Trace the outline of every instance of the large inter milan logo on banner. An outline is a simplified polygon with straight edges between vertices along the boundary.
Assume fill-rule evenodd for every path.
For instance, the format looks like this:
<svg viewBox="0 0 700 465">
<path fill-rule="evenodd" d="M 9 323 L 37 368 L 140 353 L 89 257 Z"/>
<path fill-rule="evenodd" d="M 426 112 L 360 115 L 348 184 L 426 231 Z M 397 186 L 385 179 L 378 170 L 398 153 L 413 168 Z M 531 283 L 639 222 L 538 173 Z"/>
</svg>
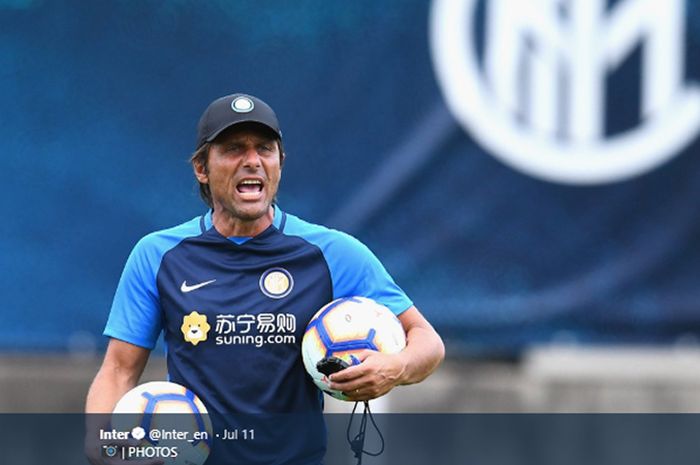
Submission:
<svg viewBox="0 0 700 465">
<path fill-rule="evenodd" d="M 542 179 L 573 184 L 591 184 L 617 181 L 649 171 L 676 155 L 696 137 L 700 128 L 700 89 L 684 77 L 685 35 L 685 0 L 527 0 L 434 0 L 431 21 L 431 46 L 437 76 L 450 110 L 472 135 L 495 156 L 516 169 Z M 636 50 L 640 50 L 639 92 L 637 125 L 617 133 L 606 131 L 606 113 L 610 98 L 606 91 L 606 81 Z"/>
</svg>

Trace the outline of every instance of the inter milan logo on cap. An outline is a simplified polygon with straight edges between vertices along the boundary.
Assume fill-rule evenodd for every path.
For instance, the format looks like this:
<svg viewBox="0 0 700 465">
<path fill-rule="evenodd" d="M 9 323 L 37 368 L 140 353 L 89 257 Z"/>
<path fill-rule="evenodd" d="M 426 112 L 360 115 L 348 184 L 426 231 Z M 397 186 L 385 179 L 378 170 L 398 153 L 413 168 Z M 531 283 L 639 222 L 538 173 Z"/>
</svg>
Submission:
<svg viewBox="0 0 700 465">
<path fill-rule="evenodd" d="M 236 112 L 241 113 L 247 113 L 253 110 L 254 106 L 253 102 L 250 98 L 241 96 L 233 100 L 231 104 L 231 108 Z"/>
<path fill-rule="evenodd" d="M 292 276 L 286 269 L 277 267 L 266 270 L 261 276 L 259 283 L 261 291 L 267 296 L 274 299 L 279 299 L 287 296 L 292 291 L 294 283 Z"/>
</svg>

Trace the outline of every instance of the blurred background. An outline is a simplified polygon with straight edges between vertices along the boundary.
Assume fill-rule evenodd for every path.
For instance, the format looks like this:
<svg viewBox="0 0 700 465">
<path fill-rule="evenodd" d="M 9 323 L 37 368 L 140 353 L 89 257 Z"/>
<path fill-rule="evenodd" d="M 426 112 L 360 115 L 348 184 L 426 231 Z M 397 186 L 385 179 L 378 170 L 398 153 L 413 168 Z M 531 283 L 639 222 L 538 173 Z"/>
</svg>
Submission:
<svg viewBox="0 0 700 465">
<path fill-rule="evenodd" d="M 443 367 L 423 385 L 399 388 L 377 404 L 380 411 L 431 412 L 556 412 L 700 411 L 700 217 L 697 205 L 700 197 L 700 1 L 592 0 L 396 0 L 392 1 L 120 0 L 89 2 L 61 0 L 0 0 L 0 71 L 1 229 L 0 412 L 79 412 L 107 342 L 101 335 L 121 271 L 132 246 L 146 233 L 181 223 L 204 212 L 187 159 L 194 148 L 196 121 L 211 100 L 234 91 L 255 94 L 274 107 L 281 122 L 287 155 L 278 203 L 285 211 L 353 234 L 369 246 L 445 339 L 448 357 Z M 166 376 L 161 346 L 154 352 L 144 380 Z"/>
</svg>

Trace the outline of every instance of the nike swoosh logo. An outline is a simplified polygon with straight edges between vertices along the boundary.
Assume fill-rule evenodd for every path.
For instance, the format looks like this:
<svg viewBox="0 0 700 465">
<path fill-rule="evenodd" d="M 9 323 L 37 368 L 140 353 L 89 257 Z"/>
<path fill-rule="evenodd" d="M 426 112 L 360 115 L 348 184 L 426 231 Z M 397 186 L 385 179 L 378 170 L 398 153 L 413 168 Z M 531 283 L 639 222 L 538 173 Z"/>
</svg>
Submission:
<svg viewBox="0 0 700 465">
<path fill-rule="evenodd" d="M 184 281 L 183 282 L 180 288 L 181 292 L 186 293 L 199 289 L 203 287 L 216 281 L 216 279 L 212 279 L 212 280 L 207 281 L 193 285 L 187 285 L 186 280 Z"/>
</svg>

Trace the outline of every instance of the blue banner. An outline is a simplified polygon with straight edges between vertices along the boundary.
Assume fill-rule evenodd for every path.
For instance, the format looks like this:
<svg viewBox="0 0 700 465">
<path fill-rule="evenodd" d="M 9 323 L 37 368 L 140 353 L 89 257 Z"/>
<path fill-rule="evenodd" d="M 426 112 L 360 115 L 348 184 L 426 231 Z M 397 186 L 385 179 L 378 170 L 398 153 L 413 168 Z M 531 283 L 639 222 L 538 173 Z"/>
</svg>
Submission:
<svg viewBox="0 0 700 465">
<path fill-rule="evenodd" d="M 700 260 L 699 174 L 700 94 L 700 2 L 668 0 L 662 9 L 646 0 L 537 1 L 537 8 L 506 0 L 305 1 L 301 2 L 213 1 L 78 1 L 0 0 L 0 88 L 2 169 L 1 316 L 7 331 L 0 342 L 2 350 L 85 350 L 105 344 L 100 336 L 124 262 L 135 242 L 146 233 L 175 225 L 204 212 L 187 159 L 194 149 L 196 121 L 211 99 L 236 91 L 251 93 L 270 103 L 280 119 L 287 155 L 279 197 L 280 206 L 292 214 L 350 232 L 368 245 L 446 339 L 450 353 L 487 354 L 514 353 L 531 344 L 562 340 L 589 343 L 666 343 L 697 338 L 700 328 L 697 264 Z"/>
</svg>

